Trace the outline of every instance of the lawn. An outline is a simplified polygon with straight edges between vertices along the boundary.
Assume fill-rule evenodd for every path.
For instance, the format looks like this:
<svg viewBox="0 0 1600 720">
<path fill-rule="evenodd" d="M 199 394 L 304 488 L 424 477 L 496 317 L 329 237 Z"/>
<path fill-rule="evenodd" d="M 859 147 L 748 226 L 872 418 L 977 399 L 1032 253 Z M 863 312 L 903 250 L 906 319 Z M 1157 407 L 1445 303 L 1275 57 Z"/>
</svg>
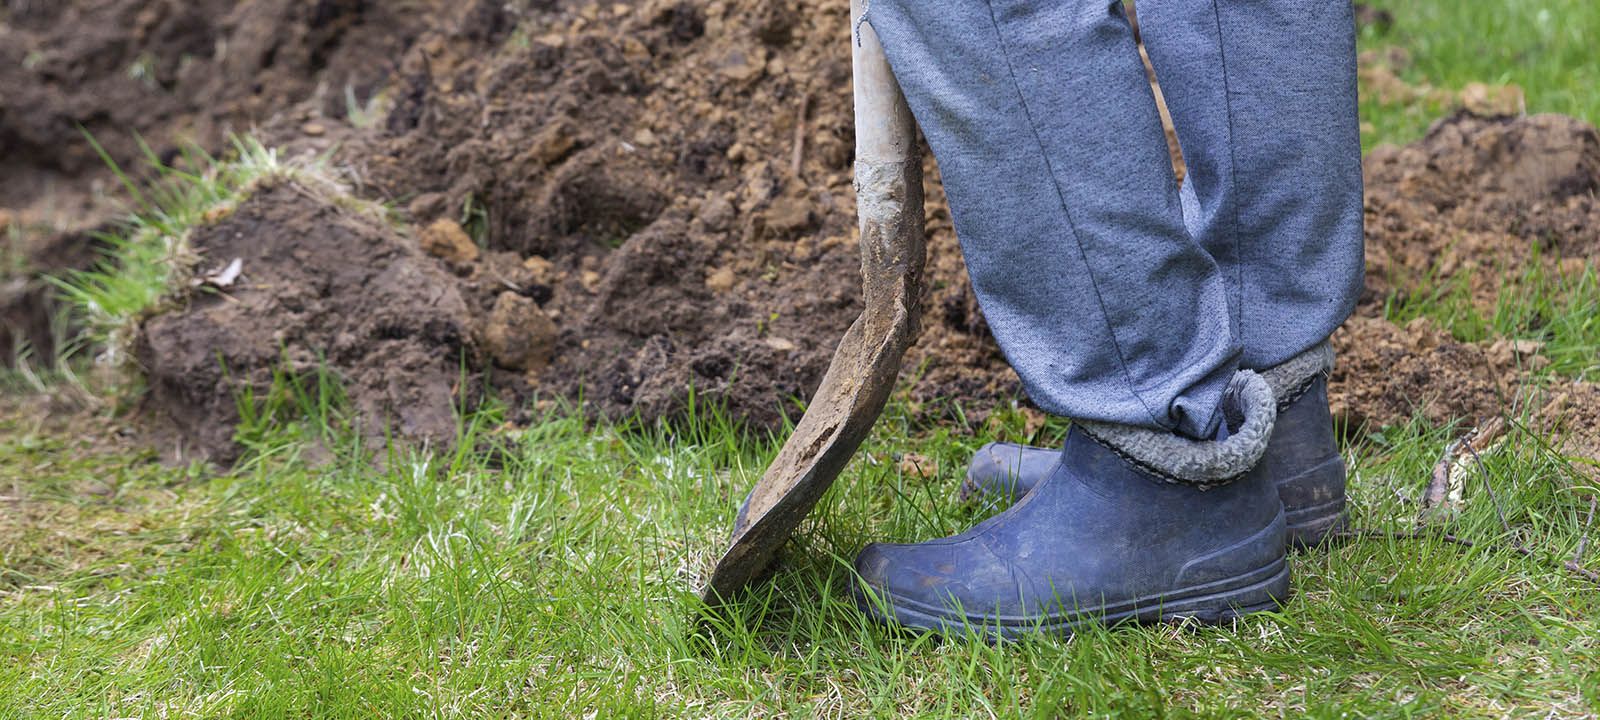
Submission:
<svg viewBox="0 0 1600 720">
<path fill-rule="evenodd" d="M 119 717 L 1054 717 L 1059 716 L 1594 717 L 1600 707 L 1600 588 L 1561 566 L 1585 547 L 1584 565 L 1600 569 L 1589 521 L 1600 468 L 1514 423 L 1506 440 L 1469 463 L 1460 514 L 1433 523 L 1474 545 L 1413 537 L 1423 489 L 1445 446 L 1468 428 L 1410 425 L 1347 430 L 1354 524 L 1370 535 L 1291 558 L 1298 592 L 1286 608 L 1221 627 L 1131 626 L 1001 645 L 898 634 L 868 623 L 849 599 L 850 557 L 869 540 L 921 540 L 962 530 L 987 512 L 954 499 L 969 454 L 992 437 L 1054 443 L 1065 428 L 1054 422 L 1030 431 L 1021 413 L 1001 410 L 993 423 L 926 424 L 899 401 L 782 556 L 777 570 L 725 615 L 706 616 L 690 589 L 725 539 L 735 505 L 775 451 L 777 439 L 745 433 L 710 406 L 671 426 L 594 425 L 557 406 L 522 428 L 507 424 L 510 407 L 466 409 L 454 450 L 368 445 L 350 427 L 336 384 L 325 378 L 286 378 L 262 397 L 242 398 L 244 457 L 234 467 L 167 466 L 123 437 L 127 418 L 94 379 L 60 374 L 7 376 L 0 392 L 0 718 Z M 1588 2 L 1379 2 L 1395 15 L 1390 31 L 1364 30 L 1362 48 L 1405 47 L 1405 81 L 1456 90 L 1473 81 L 1521 86 L 1529 108 L 1600 120 L 1596 52 L 1583 41 L 1600 35 L 1600 9 Z M 1544 375 L 1592 375 L 1600 348 L 1600 297 L 1593 271 L 1575 283 L 1529 276 L 1491 317 L 1471 310 L 1458 287 L 1413 295 L 1390 311 L 1395 320 L 1431 317 L 1463 339 L 1524 338 L 1546 342 Z M 1368 143 L 1413 140 L 1445 107 L 1435 102 L 1382 103 L 1363 101 Z M 53 413 L 50 403 L 91 410 Z"/>
</svg>

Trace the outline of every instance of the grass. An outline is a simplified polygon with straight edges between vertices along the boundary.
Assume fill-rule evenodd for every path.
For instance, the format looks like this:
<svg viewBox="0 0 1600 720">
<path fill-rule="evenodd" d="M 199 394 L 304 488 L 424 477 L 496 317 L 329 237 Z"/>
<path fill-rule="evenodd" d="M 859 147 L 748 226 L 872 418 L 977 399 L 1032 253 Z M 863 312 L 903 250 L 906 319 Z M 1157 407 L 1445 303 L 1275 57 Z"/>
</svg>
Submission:
<svg viewBox="0 0 1600 720">
<path fill-rule="evenodd" d="M 345 427 L 336 383 L 286 377 L 252 404 L 241 433 L 251 452 L 228 474 L 163 469 L 151 458 L 39 428 L 14 404 L 0 418 L 9 520 L 0 529 L 0 713 L 3 717 L 510 717 L 592 712 L 599 716 L 979 716 L 1126 715 L 1433 716 L 1578 715 L 1600 704 L 1600 591 L 1555 567 L 1581 540 L 1591 480 L 1532 436 L 1520 435 L 1484 458 L 1513 534 L 1541 554 L 1530 560 L 1493 545 L 1504 533 L 1492 505 L 1473 491 L 1452 530 L 1485 543 L 1468 549 L 1435 541 L 1367 540 L 1293 558 L 1299 595 L 1287 609 L 1222 628 L 1128 627 L 1002 646 L 896 635 L 868 624 L 848 600 L 849 557 L 868 540 L 926 538 L 960 530 L 981 515 L 951 498 L 967 454 L 989 435 L 981 428 L 920 429 L 900 411 L 893 411 L 785 554 L 775 575 L 707 630 L 688 587 L 723 539 L 732 507 L 775 449 L 771 441 L 748 437 L 713 411 L 670 426 L 592 426 L 558 411 L 521 430 L 505 430 L 503 409 L 486 407 L 467 418 L 456 450 L 369 448 Z M 1409 530 L 1428 470 L 1453 429 L 1412 425 L 1372 435 L 1351 447 L 1356 522 L 1379 529 Z M 931 479 L 905 475 L 895 458 L 913 452 L 938 468 Z M 991 430 L 1018 437 L 1021 417 Z"/>
<path fill-rule="evenodd" d="M 904 404 L 893 404 L 855 461 L 783 554 L 778 569 L 723 617 L 705 618 L 689 590 L 726 537 L 733 507 L 775 452 L 775 440 L 747 434 L 710 407 L 671 425 L 589 425 L 567 410 L 553 410 L 521 429 L 505 424 L 511 409 L 491 405 L 463 412 L 459 441 L 449 449 L 374 445 L 353 431 L 335 379 L 281 375 L 267 392 L 240 399 L 243 459 L 232 468 L 169 467 L 125 439 L 112 412 L 50 414 L 60 396 L 93 392 L 70 378 L 0 377 L 0 718 L 153 717 L 881 717 L 1240 717 L 1596 717 L 1600 696 L 1600 589 L 1560 568 L 1589 538 L 1588 512 L 1600 469 L 1519 426 L 1473 470 L 1461 512 L 1445 526 L 1477 546 L 1375 537 L 1292 557 L 1298 595 L 1286 608 L 1223 627 L 1125 627 L 1003 645 L 900 635 L 869 624 L 849 600 L 850 557 L 868 541 L 925 539 L 962 530 L 984 514 L 952 497 L 969 454 L 990 437 L 1055 442 L 1062 425 L 1031 429 L 1021 412 L 998 411 L 995 424 L 920 425 Z M 1399 44 L 1411 52 L 1407 81 L 1457 89 L 1469 81 L 1521 84 L 1532 110 L 1561 110 L 1594 120 L 1594 69 L 1573 39 L 1595 36 L 1597 11 L 1585 3 L 1429 3 L 1380 3 L 1397 17 L 1391 32 L 1364 31 L 1363 49 Z M 131 189 L 139 210 L 105 267 L 61 280 L 104 343 L 164 296 L 182 271 L 183 236 L 279 161 L 255 145 L 226 160 L 191 158 L 160 194 Z M 1600 296 L 1595 270 L 1559 277 L 1531 262 L 1489 309 L 1472 304 L 1470 276 L 1430 282 L 1389 304 L 1390 319 L 1430 318 L 1464 340 L 1525 339 L 1544 342 L 1542 375 L 1594 378 Z M 1413 528 L 1418 498 L 1441 448 L 1464 429 L 1415 423 L 1348 432 L 1354 521 L 1366 529 L 1400 532 Z M 1362 103 L 1369 142 L 1412 139 L 1443 107 L 1379 102 Z M 931 475 L 901 471 L 908 454 Z M 1506 549 L 1514 541 L 1533 549 L 1533 558 Z"/>
<path fill-rule="evenodd" d="M 1364 27 L 1358 42 L 1361 50 L 1380 50 L 1390 47 L 1403 47 L 1411 60 L 1405 68 L 1397 68 L 1400 78 L 1414 86 L 1427 86 L 1454 93 L 1477 81 L 1492 86 L 1517 85 L 1524 93 L 1528 113 L 1564 113 L 1595 123 L 1600 121 L 1600 66 L 1592 40 L 1600 35 L 1600 6 L 1587 0 L 1462 0 L 1458 2 L 1390 0 L 1368 0 L 1367 5 L 1390 12 L 1394 22 L 1388 30 L 1372 25 Z M 1361 104 L 1365 146 L 1413 141 L 1452 105 L 1437 98 L 1385 103 L 1364 92 Z"/>
</svg>

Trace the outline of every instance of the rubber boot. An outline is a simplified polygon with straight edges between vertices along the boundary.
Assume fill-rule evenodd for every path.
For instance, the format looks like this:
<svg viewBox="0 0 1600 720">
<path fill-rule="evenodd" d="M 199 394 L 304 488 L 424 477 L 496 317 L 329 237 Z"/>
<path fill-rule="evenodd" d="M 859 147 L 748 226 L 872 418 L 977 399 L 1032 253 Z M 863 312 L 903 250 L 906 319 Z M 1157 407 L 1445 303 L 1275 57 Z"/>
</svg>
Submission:
<svg viewBox="0 0 1600 720">
<path fill-rule="evenodd" d="M 1338 448 L 1328 404 L 1325 374 L 1318 373 L 1280 398 L 1276 424 L 1260 464 L 1252 471 L 1264 475 L 1276 486 L 1286 513 L 1289 542 L 1296 548 L 1315 547 L 1346 526 L 1346 467 Z M 961 490 L 962 499 L 976 499 L 1002 506 L 1017 501 L 1050 474 L 1061 455 L 1060 450 L 1007 443 L 989 443 L 978 450 L 969 465 Z"/>
<path fill-rule="evenodd" d="M 857 603 L 872 617 L 907 627 L 949 634 L 969 633 L 1010 638 L 1036 631 L 1068 633 L 1085 623 L 1150 622 L 1187 617 L 1212 624 L 1251 612 L 1276 608 L 1290 593 L 1290 578 L 1285 556 L 1285 520 L 1276 489 L 1264 474 L 1244 472 L 1225 478 L 1199 478 L 1196 484 L 1182 484 L 1144 467 L 1138 454 L 1091 435 L 1084 424 L 1074 424 L 1052 470 L 1019 503 L 957 536 L 918 544 L 871 544 L 855 559 Z M 1235 437 L 1264 448 L 1271 417 L 1254 439 Z M 1261 389 L 1266 414 L 1274 412 L 1269 390 Z M 1241 459 L 1246 469 L 1260 459 L 1260 451 Z"/>
</svg>

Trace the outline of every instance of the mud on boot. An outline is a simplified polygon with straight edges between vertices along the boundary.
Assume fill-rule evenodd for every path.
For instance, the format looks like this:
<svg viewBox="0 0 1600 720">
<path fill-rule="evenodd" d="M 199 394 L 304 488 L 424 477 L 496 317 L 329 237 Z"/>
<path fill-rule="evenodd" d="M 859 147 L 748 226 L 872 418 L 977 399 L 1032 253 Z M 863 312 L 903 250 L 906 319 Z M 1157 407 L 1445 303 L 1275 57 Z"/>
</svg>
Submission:
<svg viewBox="0 0 1600 720">
<path fill-rule="evenodd" d="M 880 621 L 947 634 L 972 631 L 984 636 L 1013 637 L 1036 631 L 1069 633 L 1084 623 L 1151 622 L 1183 618 L 1213 622 L 1276 607 L 1290 595 L 1290 577 L 1285 555 L 1285 519 L 1275 486 L 1262 474 L 1245 472 L 1258 461 L 1273 422 L 1274 406 L 1269 387 L 1247 371 L 1240 404 L 1249 406 L 1240 430 L 1223 441 L 1198 442 L 1167 436 L 1214 456 L 1216 474 L 1200 473 L 1176 481 L 1140 464 L 1135 453 L 1089 434 L 1084 424 L 1074 424 L 1052 469 L 1018 504 L 959 535 L 918 544 L 871 544 L 856 558 L 856 600 L 866 613 Z"/>
<path fill-rule="evenodd" d="M 1315 547 L 1346 525 L 1346 467 L 1338 448 L 1327 397 L 1326 375 L 1332 363 L 1331 349 L 1324 344 L 1262 374 L 1277 398 L 1278 418 L 1261 463 L 1252 471 L 1266 475 L 1276 486 L 1286 513 L 1288 539 L 1295 548 Z M 959 490 L 963 500 L 982 500 L 1001 508 L 1023 497 L 1052 471 L 1062 452 L 1058 449 L 997 442 L 986 444 L 975 453 Z"/>
</svg>

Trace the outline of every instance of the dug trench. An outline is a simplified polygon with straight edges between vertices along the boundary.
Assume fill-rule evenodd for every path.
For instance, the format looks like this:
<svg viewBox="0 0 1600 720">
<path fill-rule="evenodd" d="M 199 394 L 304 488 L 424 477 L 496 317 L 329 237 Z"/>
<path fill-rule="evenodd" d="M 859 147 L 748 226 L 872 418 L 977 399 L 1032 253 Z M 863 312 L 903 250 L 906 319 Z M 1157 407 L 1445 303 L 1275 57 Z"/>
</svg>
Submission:
<svg viewBox="0 0 1600 720">
<path fill-rule="evenodd" d="M 851 180 L 848 7 L 838 0 L 578 3 L 418 3 L 387 11 L 365 3 L 316 2 L 336 19 L 320 23 L 298 4 L 255 2 L 168 8 L 203 37 L 252 37 L 282 26 L 272 62 L 246 63 L 232 51 L 172 60 L 159 31 L 101 30 L 125 60 L 151 56 L 158 82 L 143 89 L 168 103 L 137 126 L 165 156 L 188 135 L 215 144 L 223 128 L 255 122 L 257 134 L 288 153 L 325 152 L 351 195 L 394 208 L 387 215 L 351 211 L 351 203 L 283 181 L 269 184 L 188 236 L 202 276 L 240 260 L 240 278 L 226 287 L 191 288 L 140 321 L 135 356 L 147 382 L 138 413 L 142 422 L 176 428 L 188 451 L 224 461 L 238 455 L 232 436 L 240 393 L 262 389 L 276 371 L 331 370 L 370 431 L 448 443 L 459 407 L 496 395 L 524 413 L 560 399 L 602 417 L 672 418 L 709 403 L 759 430 L 795 417 L 861 305 Z M 1432 423 L 1467 422 L 1529 406 L 1542 423 L 1566 425 L 1592 456 L 1600 389 L 1576 379 L 1536 380 L 1538 344 L 1504 341 L 1463 342 L 1429 320 L 1389 323 L 1385 308 L 1459 276 L 1470 286 L 1469 302 L 1489 311 L 1520 269 L 1533 265 L 1567 276 L 1592 270 L 1600 246 L 1600 136 L 1586 123 L 1559 116 L 1481 116 L 1463 113 L 1441 120 L 1416 144 L 1375 149 L 1366 161 L 1368 284 L 1355 317 L 1333 337 L 1340 360 L 1331 384 L 1334 408 L 1354 431 L 1424 418 Z M 923 421 L 981 423 L 992 409 L 1027 403 L 977 308 L 930 157 L 926 214 L 930 257 L 923 329 L 901 377 L 901 402 Z M 104 177 L 90 157 L 56 158 L 51 148 L 78 147 L 59 126 L 98 117 L 97 137 L 122 120 L 82 97 L 58 101 L 67 80 L 19 75 L 20 55 L 0 81 L 38 94 L 39 113 L 0 112 L 8 169 L 47 176 L 80 196 Z M 262 88 L 211 106 L 204 101 L 235 71 L 266 78 Z M 42 47 L 48 21 L 12 11 L 9 30 Z M 36 194 L 7 188 L 13 218 L 35 206 Z M 113 156 L 133 163 L 135 148 L 107 145 Z M 49 13 L 81 13 L 88 3 L 67 2 Z M 345 84 L 359 103 L 328 95 Z"/>
</svg>

